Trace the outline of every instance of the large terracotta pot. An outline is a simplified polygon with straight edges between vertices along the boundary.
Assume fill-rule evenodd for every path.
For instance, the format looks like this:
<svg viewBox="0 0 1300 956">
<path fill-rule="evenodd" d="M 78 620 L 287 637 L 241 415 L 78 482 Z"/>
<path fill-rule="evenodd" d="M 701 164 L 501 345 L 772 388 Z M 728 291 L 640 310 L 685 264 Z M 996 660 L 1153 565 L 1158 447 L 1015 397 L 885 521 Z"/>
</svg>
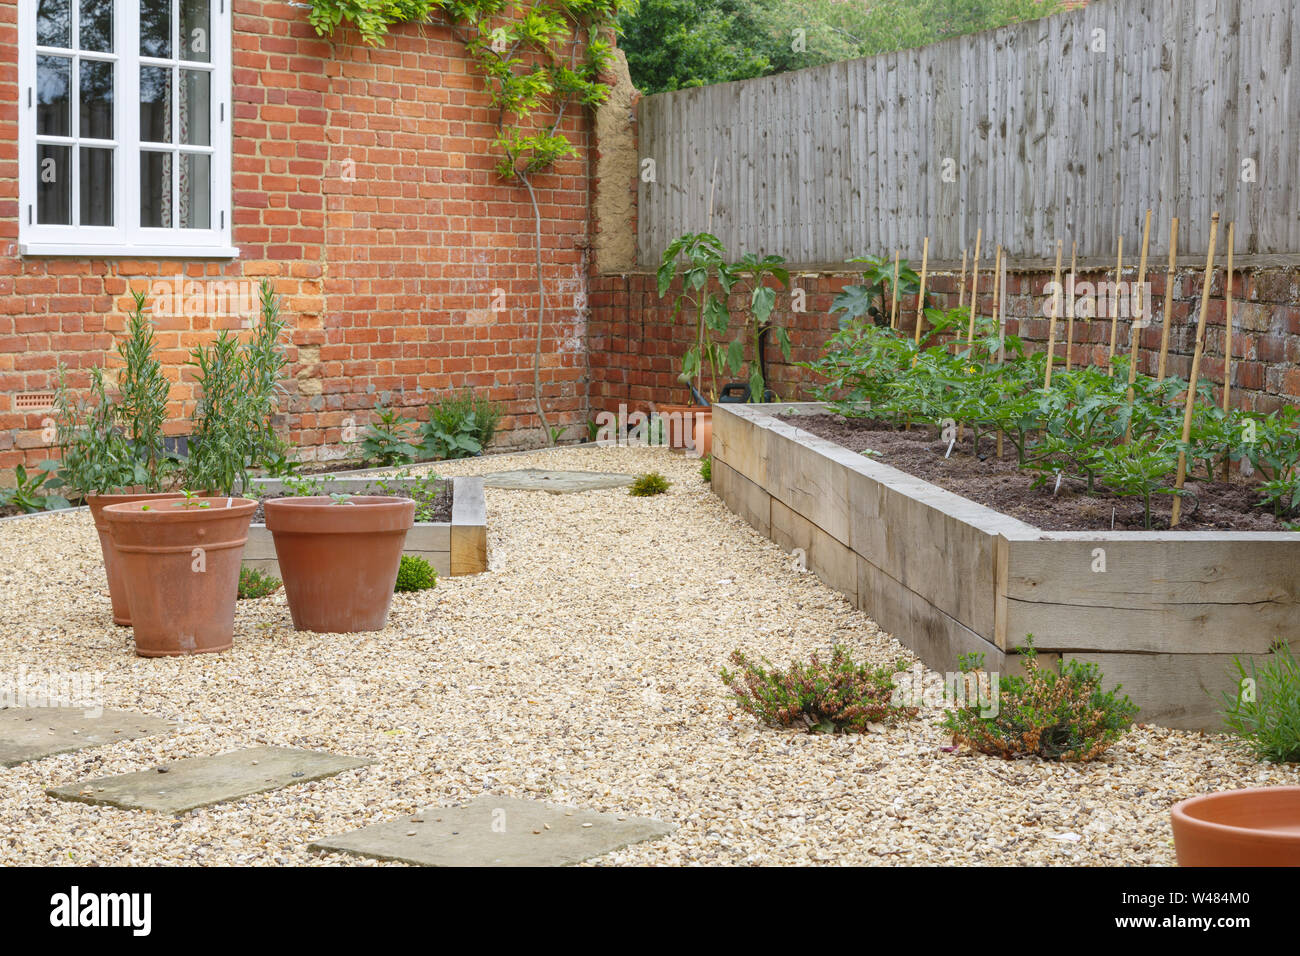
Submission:
<svg viewBox="0 0 1300 956">
<path fill-rule="evenodd" d="M 266 525 L 272 534 L 281 574 L 295 629 L 319 632 L 350 632 L 381 630 L 387 619 L 406 535 L 414 522 L 415 502 L 409 499 L 383 496 L 354 496 L 341 503 L 326 495 L 269 499 L 264 502 Z"/>
<path fill-rule="evenodd" d="M 1207 794 L 1182 801 L 1172 808 L 1172 825 L 1179 866 L 1195 867 L 1224 866 L 1300 866 L 1300 786 L 1244 789 Z"/>
<path fill-rule="evenodd" d="M 711 454 L 712 420 L 711 406 L 656 404 L 656 414 L 665 417 L 670 449 L 689 450 L 701 456 Z"/>
<path fill-rule="evenodd" d="M 248 528 L 258 502 L 243 498 L 208 497 L 185 500 L 159 499 L 114 504 L 103 509 L 128 597 L 137 654 L 147 657 L 226 651 L 232 644 L 239 575 Z"/>
<path fill-rule="evenodd" d="M 106 506 L 135 500 L 139 501 L 182 497 L 180 493 L 124 493 L 120 494 L 91 494 L 84 497 L 94 520 L 100 543 L 111 598 L 114 623 L 120 626 L 131 626 L 131 619 L 125 585 L 103 511 Z"/>
</svg>

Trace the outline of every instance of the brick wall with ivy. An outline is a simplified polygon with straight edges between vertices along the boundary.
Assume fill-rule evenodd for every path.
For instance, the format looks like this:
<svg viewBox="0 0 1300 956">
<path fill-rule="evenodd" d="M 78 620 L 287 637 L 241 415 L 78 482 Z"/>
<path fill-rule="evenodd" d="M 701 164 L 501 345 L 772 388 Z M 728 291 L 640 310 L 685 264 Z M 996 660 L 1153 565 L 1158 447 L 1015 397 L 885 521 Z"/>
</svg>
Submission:
<svg viewBox="0 0 1300 956">
<path fill-rule="evenodd" d="M 130 289 L 153 290 L 151 306 L 172 299 L 157 317 L 160 353 L 175 384 L 169 434 L 186 434 L 194 397 L 185 363 L 189 349 L 247 321 L 229 303 L 256 301 L 256 281 L 268 276 L 281 294 L 293 331 L 283 427 L 307 458 L 341 455 L 344 423 L 369 424 L 378 401 L 404 406 L 418 418 L 431 397 L 467 385 L 507 406 L 501 445 L 536 443 L 540 437 L 532 408 L 535 290 L 532 211 L 524 188 L 502 182 L 494 171 L 496 116 L 460 40 L 436 25 L 394 27 L 384 48 L 364 47 L 354 30 L 343 29 L 333 43 L 317 37 L 300 4 L 233 0 L 233 240 L 240 257 L 216 261 L 36 258 L 18 255 L 17 1 L 0 2 L 0 481 L 20 462 L 36 463 L 51 455 L 40 426 L 48 412 L 18 408 L 18 397 L 50 390 L 61 360 L 73 387 L 85 387 L 90 366 L 112 364 L 113 337 L 124 328 Z M 589 121 L 576 109 L 562 128 L 581 149 L 538 178 L 549 317 L 543 341 L 542 378 L 548 416 L 577 435 L 586 416 L 586 252 L 590 216 L 586 146 Z"/>
</svg>

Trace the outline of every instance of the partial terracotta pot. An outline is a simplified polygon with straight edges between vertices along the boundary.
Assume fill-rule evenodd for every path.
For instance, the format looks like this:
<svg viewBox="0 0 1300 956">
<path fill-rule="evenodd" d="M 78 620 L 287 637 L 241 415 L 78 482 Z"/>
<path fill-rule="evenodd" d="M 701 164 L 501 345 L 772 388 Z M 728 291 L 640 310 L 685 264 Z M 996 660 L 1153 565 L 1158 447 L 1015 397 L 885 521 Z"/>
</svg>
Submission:
<svg viewBox="0 0 1300 956">
<path fill-rule="evenodd" d="M 137 654 L 147 657 L 180 655 L 224 651 L 232 645 L 239 575 L 248 528 L 258 502 L 243 498 L 207 497 L 186 500 L 156 499 L 113 504 L 103 509 L 129 602 Z"/>
<path fill-rule="evenodd" d="M 120 626 L 128 626 L 132 624 L 126 589 L 103 510 L 108 505 L 129 502 L 182 497 L 180 493 L 125 493 L 121 494 L 89 494 L 85 499 L 94 520 L 100 543 L 111 598 L 114 623 Z"/>
<path fill-rule="evenodd" d="M 266 525 L 272 534 L 280 570 L 295 629 L 331 633 L 381 630 L 387 619 L 406 535 L 414 522 L 415 502 L 409 499 L 383 496 L 354 496 L 341 503 L 326 495 L 269 499 L 264 502 Z"/>
<path fill-rule="evenodd" d="M 1179 866 L 1196 867 L 1249 866 L 1300 866 L 1300 786 L 1245 789 L 1207 794 L 1180 802 L 1172 808 L 1172 825 Z"/>
<path fill-rule="evenodd" d="M 665 418 L 670 449 L 697 451 L 700 456 L 711 454 L 712 412 L 711 406 L 658 404 L 655 413 Z"/>
</svg>

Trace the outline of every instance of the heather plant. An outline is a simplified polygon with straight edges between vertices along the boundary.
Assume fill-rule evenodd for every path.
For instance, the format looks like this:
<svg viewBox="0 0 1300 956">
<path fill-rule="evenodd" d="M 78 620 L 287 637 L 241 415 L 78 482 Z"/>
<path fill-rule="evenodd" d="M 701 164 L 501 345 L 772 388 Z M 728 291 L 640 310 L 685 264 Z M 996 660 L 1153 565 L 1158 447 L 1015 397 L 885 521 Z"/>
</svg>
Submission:
<svg viewBox="0 0 1300 956">
<path fill-rule="evenodd" d="M 278 590 L 282 584 L 280 580 L 255 568 L 241 567 L 237 595 L 238 599 L 258 599 L 266 597 Z"/>
<path fill-rule="evenodd" d="M 977 704 L 967 704 L 947 710 L 939 724 L 951 733 L 954 744 L 964 744 L 981 753 L 1009 759 L 1033 756 L 1048 760 L 1088 762 L 1101 756 L 1130 730 L 1138 709 L 1117 686 L 1110 690 L 1102 690 L 1103 676 L 1097 664 L 1073 659 L 1060 663 L 1055 671 L 1041 665 L 1029 634 L 1020 652 L 1024 675 L 1004 675 L 999 678 L 999 706 L 996 715 L 986 716 Z M 980 654 L 961 660 L 961 672 L 969 674 L 981 670 Z"/>
<path fill-rule="evenodd" d="M 671 484 L 666 477 L 657 472 L 649 472 L 637 476 L 629 489 L 629 495 L 640 497 L 652 496 L 665 493 Z"/>
<path fill-rule="evenodd" d="M 720 676 L 740 708 L 768 726 L 798 728 L 813 733 L 860 733 L 875 730 L 878 726 L 916 717 L 919 709 L 894 702 L 894 675 L 906 670 L 907 665 L 901 661 L 892 666 L 876 666 L 855 662 L 847 648 L 835 645 L 827 662 L 814 653 L 807 662 L 792 661 L 787 671 L 776 668 L 768 660 L 754 661 L 738 649 L 731 654 L 730 660 L 736 671 L 721 667 Z"/>
<path fill-rule="evenodd" d="M 1277 763 L 1300 763 L 1300 664 L 1288 644 L 1280 643 L 1262 666 L 1251 660 L 1248 668 L 1239 656 L 1233 658 L 1238 688 L 1236 694 L 1224 694 L 1224 721 L 1229 728 L 1243 738 L 1259 760 Z"/>
</svg>

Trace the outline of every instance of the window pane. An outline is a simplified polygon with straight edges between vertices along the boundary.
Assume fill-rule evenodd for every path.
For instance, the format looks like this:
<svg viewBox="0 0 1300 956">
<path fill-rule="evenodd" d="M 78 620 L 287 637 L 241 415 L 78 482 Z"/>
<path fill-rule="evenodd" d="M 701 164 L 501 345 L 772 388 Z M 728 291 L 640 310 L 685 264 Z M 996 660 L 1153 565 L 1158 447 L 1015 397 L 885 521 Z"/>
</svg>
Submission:
<svg viewBox="0 0 1300 956">
<path fill-rule="evenodd" d="M 113 45 L 113 0 L 80 0 L 80 15 L 78 29 L 78 43 L 81 50 L 112 53 Z"/>
<path fill-rule="evenodd" d="M 71 59 L 57 56 L 37 56 L 37 134 L 67 136 L 71 135 L 69 93 L 71 78 Z"/>
<path fill-rule="evenodd" d="M 37 149 L 38 170 L 37 183 L 37 223 L 42 224 L 71 224 L 71 178 L 69 174 L 70 146 L 38 144 Z"/>
<path fill-rule="evenodd" d="M 70 9 L 69 0 L 40 0 L 37 13 L 37 45 L 71 49 L 70 24 Z"/>
<path fill-rule="evenodd" d="M 210 228 L 210 157 L 206 154 L 182 153 L 178 183 L 178 201 L 180 209 L 180 227 L 185 228 L 205 229 Z"/>
<path fill-rule="evenodd" d="M 113 139 L 113 91 L 114 68 L 112 63 L 86 60 L 80 61 L 80 121 L 79 133 L 82 138 Z"/>
<path fill-rule="evenodd" d="M 182 98 L 180 104 L 180 142 L 189 145 L 210 145 L 210 74 L 205 71 L 181 70 Z"/>
<path fill-rule="evenodd" d="M 172 69 L 164 67 L 143 66 L 140 70 L 140 137 L 143 142 L 172 143 L 171 104 Z"/>
<path fill-rule="evenodd" d="M 171 153 L 141 151 L 141 198 L 140 221 L 143 227 L 170 228 L 172 224 L 171 205 Z"/>
<path fill-rule="evenodd" d="M 180 0 L 180 28 L 181 58 L 198 62 L 211 62 L 210 37 L 210 0 Z"/>
<path fill-rule="evenodd" d="M 171 0 L 140 0 L 140 55 L 161 58 L 168 58 L 172 57 L 171 46 Z"/>
<path fill-rule="evenodd" d="M 81 147 L 80 152 L 80 225 L 111 226 L 113 203 L 113 149 Z"/>
</svg>

